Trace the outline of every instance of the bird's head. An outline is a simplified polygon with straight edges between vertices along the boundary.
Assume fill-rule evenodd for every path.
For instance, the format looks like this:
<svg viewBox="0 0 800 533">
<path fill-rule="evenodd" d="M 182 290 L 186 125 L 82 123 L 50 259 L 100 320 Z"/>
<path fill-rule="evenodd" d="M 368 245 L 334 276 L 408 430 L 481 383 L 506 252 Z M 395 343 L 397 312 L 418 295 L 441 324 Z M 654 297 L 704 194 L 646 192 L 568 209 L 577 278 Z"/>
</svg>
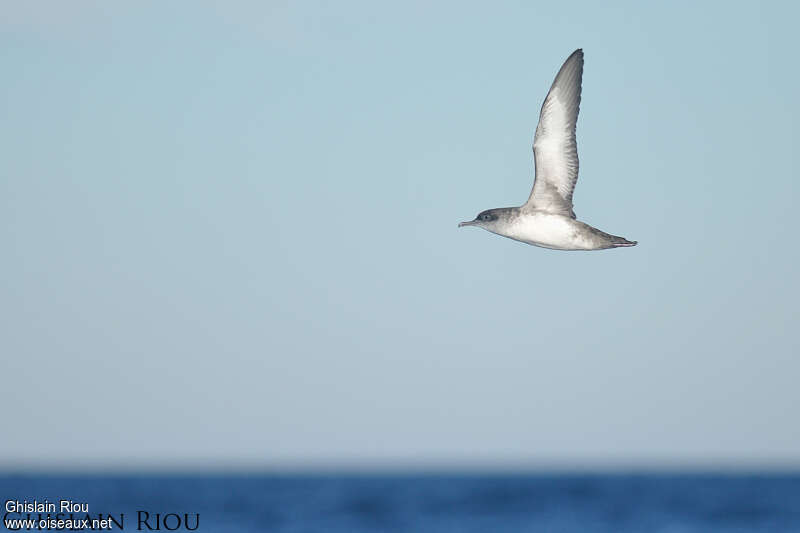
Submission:
<svg viewBox="0 0 800 533">
<path fill-rule="evenodd" d="M 474 220 L 459 223 L 458 227 L 469 226 L 477 226 L 491 231 L 492 228 L 496 225 L 503 215 L 502 209 L 492 209 L 483 211 L 476 216 Z"/>
</svg>

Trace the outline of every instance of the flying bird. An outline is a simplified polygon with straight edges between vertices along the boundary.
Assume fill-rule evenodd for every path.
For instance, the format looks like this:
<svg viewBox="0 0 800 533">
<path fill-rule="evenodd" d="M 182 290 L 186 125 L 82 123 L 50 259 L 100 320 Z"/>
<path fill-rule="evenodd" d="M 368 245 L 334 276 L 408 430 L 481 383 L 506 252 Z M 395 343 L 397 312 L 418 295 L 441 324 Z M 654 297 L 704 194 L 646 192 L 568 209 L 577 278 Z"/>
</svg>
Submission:
<svg viewBox="0 0 800 533">
<path fill-rule="evenodd" d="M 459 226 L 477 226 L 496 234 L 536 246 L 559 250 L 595 250 L 635 246 L 637 242 L 606 233 L 576 219 L 572 200 L 579 167 L 576 138 L 576 125 L 580 104 L 584 55 L 582 49 L 578 49 L 567 58 L 555 78 L 542 106 L 533 144 L 535 171 L 534 185 L 526 203 L 519 207 L 498 208 L 481 211 L 473 221 L 461 222 Z"/>
</svg>

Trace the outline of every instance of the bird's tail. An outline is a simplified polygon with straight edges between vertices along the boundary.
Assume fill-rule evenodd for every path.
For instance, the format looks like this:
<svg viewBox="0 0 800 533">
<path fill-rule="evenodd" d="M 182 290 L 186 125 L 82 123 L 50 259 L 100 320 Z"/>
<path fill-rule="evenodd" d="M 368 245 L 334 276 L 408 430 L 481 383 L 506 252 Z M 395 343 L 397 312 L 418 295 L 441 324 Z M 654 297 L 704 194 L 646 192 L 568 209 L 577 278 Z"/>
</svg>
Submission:
<svg viewBox="0 0 800 533">
<path fill-rule="evenodd" d="M 637 245 L 637 241 L 630 241 L 622 237 L 618 236 L 613 236 L 612 234 L 611 239 L 611 243 L 613 247 L 628 247 Z"/>
</svg>

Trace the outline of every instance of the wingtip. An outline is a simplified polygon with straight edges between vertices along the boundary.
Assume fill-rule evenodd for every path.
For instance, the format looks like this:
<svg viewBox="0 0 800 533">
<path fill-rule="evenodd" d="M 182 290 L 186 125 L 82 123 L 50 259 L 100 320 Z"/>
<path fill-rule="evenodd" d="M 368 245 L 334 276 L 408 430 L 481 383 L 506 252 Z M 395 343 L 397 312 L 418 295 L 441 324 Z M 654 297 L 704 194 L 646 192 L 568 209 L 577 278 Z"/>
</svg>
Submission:
<svg viewBox="0 0 800 533">
<path fill-rule="evenodd" d="M 565 60 L 565 64 L 571 63 L 571 60 L 575 60 L 581 64 L 583 64 L 584 60 L 584 53 L 582 48 L 578 48 Z"/>
</svg>

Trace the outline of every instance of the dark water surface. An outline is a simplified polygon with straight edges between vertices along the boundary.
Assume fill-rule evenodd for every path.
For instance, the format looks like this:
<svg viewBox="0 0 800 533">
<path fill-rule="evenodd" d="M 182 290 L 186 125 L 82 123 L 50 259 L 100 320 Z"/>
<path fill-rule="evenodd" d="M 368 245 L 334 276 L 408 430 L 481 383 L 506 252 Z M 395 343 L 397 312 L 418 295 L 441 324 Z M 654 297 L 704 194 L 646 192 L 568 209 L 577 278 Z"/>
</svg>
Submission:
<svg viewBox="0 0 800 533">
<path fill-rule="evenodd" d="M 180 523 L 179 532 L 194 526 L 197 513 L 201 532 L 433 532 L 574 532 L 593 533 L 662 532 L 666 533 L 711 532 L 800 532 L 800 475 L 612 475 L 460 475 L 382 476 L 378 475 L 214 476 L 0 476 L 0 499 L 15 500 L 87 503 L 90 517 L 109 514 L 121 521 L 126 531 L 170 530 Z M 5 518 L 19 518 L 20 514 L 10 513 Z M 75 518 L 85 518 L 85 513 L 76 513 Z"/>
</svg>

